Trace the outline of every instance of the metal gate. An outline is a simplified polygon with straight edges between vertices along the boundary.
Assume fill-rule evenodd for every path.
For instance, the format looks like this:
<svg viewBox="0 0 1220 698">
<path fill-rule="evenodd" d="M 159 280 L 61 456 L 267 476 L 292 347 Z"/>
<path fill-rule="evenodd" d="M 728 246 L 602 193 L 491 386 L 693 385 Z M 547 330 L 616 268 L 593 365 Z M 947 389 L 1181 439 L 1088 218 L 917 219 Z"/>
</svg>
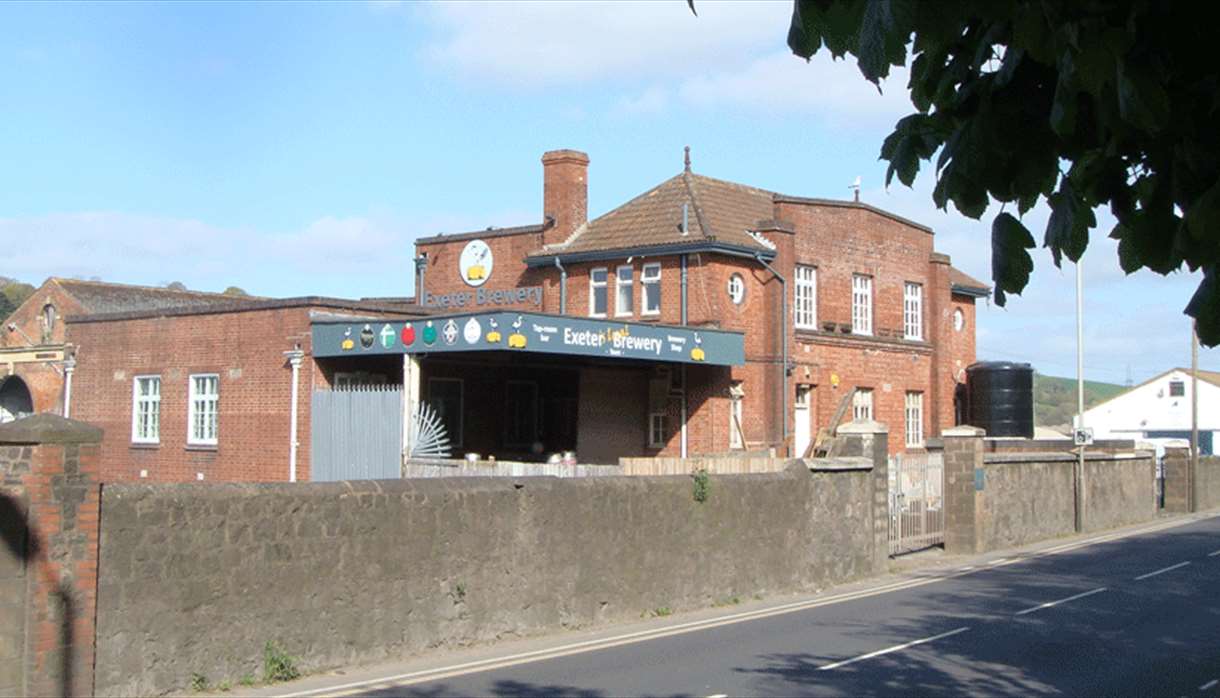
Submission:
<svg viewBox="0 0 1220 698">
<path fill-rule="evenodd" d="M 371 385 L 332 390 L 314 390 L 311 401 L 311 481 L 326 481 L 400 478 L 402 458 L 402 387 L 395 385 Z"/>
<path fill-rule="evenodd" d="M 944 544 L 943 473 L 943 452 L 920 454 L 900 454 L 890 459 L 889 478 L 889 552 L 891 556 Z"/>
</svg>

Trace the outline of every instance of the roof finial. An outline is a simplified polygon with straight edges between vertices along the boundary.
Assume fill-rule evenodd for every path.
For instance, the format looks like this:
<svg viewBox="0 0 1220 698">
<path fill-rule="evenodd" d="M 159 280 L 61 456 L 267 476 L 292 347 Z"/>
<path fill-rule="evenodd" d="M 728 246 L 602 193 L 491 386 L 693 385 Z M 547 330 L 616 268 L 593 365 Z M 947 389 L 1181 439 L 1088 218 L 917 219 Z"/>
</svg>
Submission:
<svg viewBox="0 0 1220 698">
<path fill-rule="evenodd" d="M 684 147 L 684 172 L 691 172 L 690 146 L 688 145 Z"/>
</svg>

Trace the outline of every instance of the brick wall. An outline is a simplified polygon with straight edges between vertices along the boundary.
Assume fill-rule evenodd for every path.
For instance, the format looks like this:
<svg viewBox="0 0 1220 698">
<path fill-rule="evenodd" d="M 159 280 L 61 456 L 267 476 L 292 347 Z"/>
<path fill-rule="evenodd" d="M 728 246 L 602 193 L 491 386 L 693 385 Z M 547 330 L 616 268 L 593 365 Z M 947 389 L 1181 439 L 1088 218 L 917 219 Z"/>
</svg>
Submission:
<svg viewBox="0 0 1220 698">
<path fill-rule="evenodd" d="M 23 627 L 25 633 L 18 648 L 0 646 L 0 691 L 6 695 L 55 696 L 93 695 L 94 648 L 99 518 L 99 429 L 51 415 L 40 415 L 0 426 L 0 523 L 4 528 L 9 574 L 0 573 L 0 588 L 24 582 L 24 599 L 7 596 L 0 605 L 5 627 L 0 638 L 16 639 L 15 627 Z M 14 679 L 21 682 L 23 690 L 11 691 Z"/>
<path fill-rule="evenodd" d="M 284 309 L 190 315 L 120 321 L 71 323 L 69 333 L 78 350 L 78 367 L 74 378 L 73 417 L 102 427 L 106 431 L 102 447 L 104 481 L 140 479 L 142 470 L 153 481 L 214 480 L 237 481 L 272 481 L 288 479 L 289 453 L 291 369 L 283 353 L 298 344 L 308 353 L 310 348 L 309 308 Z M 189 375 L 207 373 L 219 375 L 218 446 L 200 447 L 187 445 Z M 132 443 L 133 379 L 145 375 L 161 376 L 160 443 L 152 446 Z M 313 360 L 308 358 L 302 363 L 298 399 L 298 480 L 309 480 L 310 388 L 319 381 Z"/>
<path fill-rule="evenodd" d="M 43 343 L 44 333 L 43 308 L 50 303 L 56 307 L 56 320 L 51 329 L 49 340 L 46 344 L 62 344 L 65 340 L 65 316 L 83 312 L 83 307 L 73 298 L 67 294 L 53 281 L 48 280 L 6 319 L 0 318 L 5 324 L 14 323 L 27 336 L 36 343 Z M 0 348 L 11 347 L 25 347 L 29 343 L 18 333 L 11 333 L 4 327 L 0 334 Z"/>
</svg>

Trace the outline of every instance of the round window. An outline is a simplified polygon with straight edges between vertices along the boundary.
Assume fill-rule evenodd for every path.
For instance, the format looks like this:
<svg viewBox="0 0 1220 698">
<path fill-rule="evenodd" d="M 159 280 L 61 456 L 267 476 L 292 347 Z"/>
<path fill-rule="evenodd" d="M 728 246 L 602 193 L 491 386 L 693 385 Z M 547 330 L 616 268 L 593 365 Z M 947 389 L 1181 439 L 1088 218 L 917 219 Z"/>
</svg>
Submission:
<svg viewBox="0 0 1220 698">
<path fill-rule="evenodd" d="M 745 286 L 743 277 L 739 274 L 734 273 L 729 279 L 728 284 L 728 294 L 731 300 L 734 304 L 739 305 L 744 301 L 745 293 Z"/>
<path fill-rule="evenodd" d="M 959 308 L 954 310 L 953 319 L 954 330 L 959 332 L 964 329 L 965 321 L 964 314 L 962 310 Z"/>
</svg>

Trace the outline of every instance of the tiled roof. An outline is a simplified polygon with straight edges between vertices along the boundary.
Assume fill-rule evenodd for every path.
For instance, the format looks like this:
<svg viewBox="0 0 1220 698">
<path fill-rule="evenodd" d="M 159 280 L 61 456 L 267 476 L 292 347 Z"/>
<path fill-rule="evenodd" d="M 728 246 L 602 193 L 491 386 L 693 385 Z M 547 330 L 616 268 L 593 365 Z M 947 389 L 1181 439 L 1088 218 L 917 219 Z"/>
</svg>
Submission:
<svg viewBox="0 0 1220 698">
<path fill-rule="evenodd" d="M 578 228 L 568 240 L 536 250 L 530 256 L 565 254 L 700 242 L 714 242 L 767 252 L 771 251 L 752 237 L 748 232 L 757 229 L 759 223 L 773 217 L 773 192 L 690 173 L 683 172 L 598 218 Z M 688 204 L 687 235 L 682 232 L 682 204 Z"/>
<path fill-rule="evenodd" d="M 954 267 L 950 267 L 949 275 L 949 279 L 951 287 L 958 287 L 966 289 L 977 290 L 989 293 L 991 288 L 986 284 L 970 276 Z"/>
<path fill-rule="evenodd" d="M 165 288 L 139 286 L 61 278 L 55 278 L 54 282 L 80 303 L 87 314 L 95 314 L 119 312 L 133 312 L 171 308 L 201 307 L 219 304 L 239 304 L 244 301 L 260 300 L 255 298 L 193 291 L 181 291 Z"/>
</svg>

